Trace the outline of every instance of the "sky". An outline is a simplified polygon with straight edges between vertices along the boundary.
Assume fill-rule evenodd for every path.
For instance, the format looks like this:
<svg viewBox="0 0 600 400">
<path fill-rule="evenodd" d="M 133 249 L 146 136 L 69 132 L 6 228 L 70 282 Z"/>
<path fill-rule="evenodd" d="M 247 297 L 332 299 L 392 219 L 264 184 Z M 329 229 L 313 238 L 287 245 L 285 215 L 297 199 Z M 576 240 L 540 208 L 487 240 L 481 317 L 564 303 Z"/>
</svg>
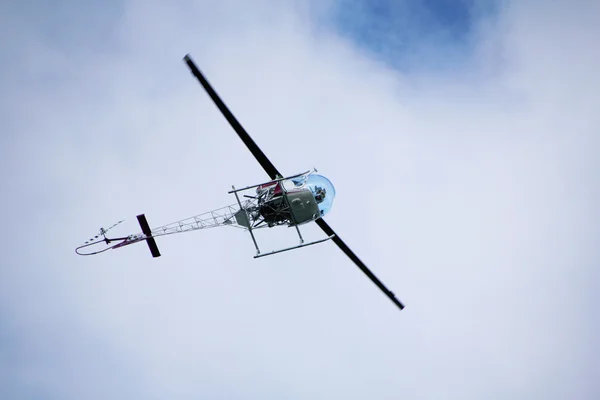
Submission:
<svg viewBox="0 0 600 400">
<path fill-rule="evenodd" d="M 600 397 L 600 315 L 596 310 L 600 297 L 599 129 L 599 4 L 594 1 L 358 1 L 110 1 L 93 5 L 63 0 L 51 8 L 33 0 L 0 4 L 0 182 L 2 189 L 0 247 L 0 397 L 8 399 L 194 399 L 368 399 L 594 399 Z M 406 306 L 401 313 L 331 242 L 256 260 L 248 233 L 226 227 L 158 239 L 161 258 L 153 259 L 143 244 L 91 257 L 78 257 L 73 250 L 104 226 L 126 219 L 114 232 L 125 235 L 139 230 L 135 216 L 144 212 L 153 227 L 234 203 L 229 187 L 260 183 L 267 178 L 181 61 L 189 53 L 260 147 L 282 173 L 293 174 L 315 167 L 336 185 L 336 199 L 326 221 Z M 296 243 L 295 232 L 281 228 L 257 234 L 261 247 L 273 249 Z M 323 237 L 317 226 L 302 229 L 308 240 Z"/>
</svg>

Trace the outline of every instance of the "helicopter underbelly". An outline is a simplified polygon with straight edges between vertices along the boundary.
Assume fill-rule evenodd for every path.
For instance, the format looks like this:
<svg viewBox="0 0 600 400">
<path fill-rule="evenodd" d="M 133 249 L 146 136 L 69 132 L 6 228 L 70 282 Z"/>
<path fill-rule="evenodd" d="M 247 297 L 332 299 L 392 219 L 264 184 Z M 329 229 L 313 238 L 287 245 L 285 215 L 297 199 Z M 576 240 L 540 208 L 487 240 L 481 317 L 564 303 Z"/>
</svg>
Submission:
<svg viewBox="0 0 600 400">
<path fill-rule="evenodd" d="M 284 195 L 274 197 L 260 205 L 260 213 L 265 220 L 270 226 L 286 224 L 290 226 L 303 224 L 315 220 L 320 216 L 320 212 L 313 194 L 309 189 L 302 189 L 288 192 Z"/>
</svg>

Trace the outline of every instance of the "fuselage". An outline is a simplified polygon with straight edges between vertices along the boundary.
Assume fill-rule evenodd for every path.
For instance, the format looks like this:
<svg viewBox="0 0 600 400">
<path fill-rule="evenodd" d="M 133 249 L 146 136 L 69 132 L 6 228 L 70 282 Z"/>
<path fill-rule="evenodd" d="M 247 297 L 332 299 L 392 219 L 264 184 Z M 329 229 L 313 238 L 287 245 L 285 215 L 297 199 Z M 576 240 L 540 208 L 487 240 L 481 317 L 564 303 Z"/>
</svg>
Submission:
<svg viewBox="0 0 600 400">
<path fill-rule="evenodd" d="M 293 226 L 307 223 L 322 217 L 330 211 L 335 195 L 335 189 L 332 183 L 324 176 L 312 173 L 308 173 L 294 178 L 272 182 L 259 186 L 256 191 L 259 201 L 259 212 L 268 226 L 283 225 Z"/>
</svg>

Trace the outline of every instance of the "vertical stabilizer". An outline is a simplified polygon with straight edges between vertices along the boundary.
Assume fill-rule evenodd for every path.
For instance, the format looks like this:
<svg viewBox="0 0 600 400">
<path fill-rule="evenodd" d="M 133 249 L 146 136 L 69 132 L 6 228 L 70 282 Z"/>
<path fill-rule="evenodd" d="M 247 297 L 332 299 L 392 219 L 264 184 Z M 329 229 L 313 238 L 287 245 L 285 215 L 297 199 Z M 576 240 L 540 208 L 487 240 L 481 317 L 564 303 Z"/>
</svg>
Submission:
<svg viewBox="0 0 600 400">
<path fill-rule="evenodd" d="M 141 215 L 137 215 L 137 218 L 143 233 L 146 237 L 146 241 L 153 257 L 160 257 L 161 255 L 159 251 L 155 240 L 152 235 L 149 225 L 146 218 L 144 214 L 139 214 Z"/>
</svg>

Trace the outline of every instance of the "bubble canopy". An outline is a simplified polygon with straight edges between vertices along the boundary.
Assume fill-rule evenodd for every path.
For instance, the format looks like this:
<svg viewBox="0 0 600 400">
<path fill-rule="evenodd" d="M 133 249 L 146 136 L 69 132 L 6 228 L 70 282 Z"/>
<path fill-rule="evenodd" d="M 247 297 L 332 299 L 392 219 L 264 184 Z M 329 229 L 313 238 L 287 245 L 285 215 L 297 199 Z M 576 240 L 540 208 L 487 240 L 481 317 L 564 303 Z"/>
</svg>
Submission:
<svg viewBox="0 0 600 400">
<path fill-rule="evenodd" d="M 329 212 L 332 206 L 335 195 L 335 189 L 332 183 L 324 176 L 316 174 L 310 174 L 291 179 L 295 187 L 307 187 L 314 195 L 322 217 Z"/>
</svg>

